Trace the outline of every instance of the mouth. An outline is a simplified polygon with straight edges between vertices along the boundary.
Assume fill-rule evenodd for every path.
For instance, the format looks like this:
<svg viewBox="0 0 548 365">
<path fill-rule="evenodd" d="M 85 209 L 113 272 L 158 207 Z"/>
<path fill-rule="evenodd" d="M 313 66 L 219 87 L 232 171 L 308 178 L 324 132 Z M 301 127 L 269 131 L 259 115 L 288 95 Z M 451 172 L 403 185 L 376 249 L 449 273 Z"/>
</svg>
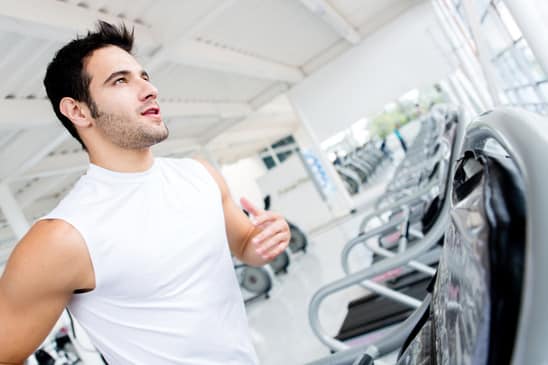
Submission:
<svg viewBox="0 0 548 365">
<path fill-rule="evenodd" d="M 145 109 L 145 110 L 141 112 L 141 115 L 146 116 L 160 116 L 160 108 L 156 106 L 152 106 Z"/>
</svg>

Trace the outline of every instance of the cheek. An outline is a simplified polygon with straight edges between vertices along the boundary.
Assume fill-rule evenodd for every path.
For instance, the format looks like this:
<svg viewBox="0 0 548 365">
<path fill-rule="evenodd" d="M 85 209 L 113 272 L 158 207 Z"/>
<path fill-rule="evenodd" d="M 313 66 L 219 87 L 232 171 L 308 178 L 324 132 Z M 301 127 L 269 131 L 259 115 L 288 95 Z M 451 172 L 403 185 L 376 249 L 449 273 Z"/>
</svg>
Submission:
<svg viewBox="0 0 548 365">
<path fill-rule="evenodd" d="M 106 93 L 99 98 L 95 101 L 99 110 L 104 113 L 113 114 L 134 114 L 138 108 L 137 107 L 134 100 L 130 97 L 129 93 L 125 92 L 118 92 L 114 93 Z"/>
</svg>

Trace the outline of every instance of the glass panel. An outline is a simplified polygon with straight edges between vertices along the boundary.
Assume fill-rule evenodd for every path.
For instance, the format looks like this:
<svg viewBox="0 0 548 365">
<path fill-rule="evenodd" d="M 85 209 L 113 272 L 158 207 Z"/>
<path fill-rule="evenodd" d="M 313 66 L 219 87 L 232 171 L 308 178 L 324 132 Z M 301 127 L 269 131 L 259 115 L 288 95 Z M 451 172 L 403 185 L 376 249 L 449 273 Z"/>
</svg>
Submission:
<svg viewBox="0 0 548 365">
<path fill-rule="evenodd" d="M 529 70 L 534 81 L 538 81 L 546 79 L 546 75 L 545 75 L 536 59 L 531 50 L 524 39 L 522 39 L 516 43 L 516 52 L 520 52 L 522 59 L 525 64 L 524 66 Z"/>
<path fill-rule="evenodd" d="M 280 162 L 281 162 L 285 161 L 288 157 L 292 155 L 293 151 L 286 151 L 284 152 L 278 153 L 277 156 Z"/>
<path fill-rule="evenodd" d="M 540 83 L 539 86 L 540 92 L 542 92 L 546 99 L 547 98 L 548 100 L 548 82 L 542 82 L 544 83 Z"/>
<path fill-rule="evenodd" d="M 515 82 L 515 81 L 510 72 L 509 68 L 506 64 L 505 60 L 503 59 L 497 59 L 497 60 L 493 62 L 497 73 L 500 77 L 502 84 L 501 86 L 506 89 L 512 87 Z"/>
<path fill-rule="evenodd" d="M 276 166 L 276 164 L 274 160 L 271 156 L 266 156 L 268 157 L 263 157 L 262 159 L 267 169 L 271 169 Z"/>
<path fill-rule="evenodd" d="M 501 57 L 504 61 L 508 69 L 508 72 L 512 80 L 513 80 L 512 85 L 517 86 L 525 85 L 530 83 L 529 80 L 524 73 L 522 69 L 513 56 L 511 52 L 507 52 Z"/>
<path fill-rule="evenodd" d="M 508 97 L 510 105 L 511 104 L 516 104 L 518 103 L 518 99 L 516 94 L 514 90 L 507 90 L 506 93 L 507 97 Z"/>
<path fill-rule="evenodd" d="M 295 142 L 294 137 L 290 135 L 279 140 L 273 144 L 272 145 L 271 147 L 274 149 L 278 147 L 287 145 L 296 143 Z"/>
<path fill-rule="evenodd" d="M 525 109 L 533 112 L 537 112 L 536 106 L 531 104 L 526 104 L 528 105 L 524 105 L 523 108 L 525 108 Z"/>
<path fill-rule="evenodd" d="M 529 86 L 530 87 L 521 88 L 517 90 L 521 100 L 526 103 L 539 103 L 540 101 L 533 87 Z"/>
</svg>

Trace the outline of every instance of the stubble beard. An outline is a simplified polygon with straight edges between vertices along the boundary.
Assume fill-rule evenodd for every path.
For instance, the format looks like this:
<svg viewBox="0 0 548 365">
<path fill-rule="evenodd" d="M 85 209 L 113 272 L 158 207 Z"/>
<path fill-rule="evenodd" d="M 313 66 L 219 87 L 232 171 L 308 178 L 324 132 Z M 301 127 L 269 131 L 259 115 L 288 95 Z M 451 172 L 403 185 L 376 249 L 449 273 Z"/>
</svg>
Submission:
<svg viewBox="0 0 548 365">
<path fill-rule="evenodd" d="M 167 126 L 163 123 L 159 126 L 154 126 L 145 124 L 137 123 L 128 118 L 118 114 L 101 112 L 93 101 L 90 105 L 90 111 L 96 122 L 97 126 L 108 139 L 116 146 L 126 149 L 145 149 L 163 141 L 168 137 L 169 133 Z"/>
</svg>

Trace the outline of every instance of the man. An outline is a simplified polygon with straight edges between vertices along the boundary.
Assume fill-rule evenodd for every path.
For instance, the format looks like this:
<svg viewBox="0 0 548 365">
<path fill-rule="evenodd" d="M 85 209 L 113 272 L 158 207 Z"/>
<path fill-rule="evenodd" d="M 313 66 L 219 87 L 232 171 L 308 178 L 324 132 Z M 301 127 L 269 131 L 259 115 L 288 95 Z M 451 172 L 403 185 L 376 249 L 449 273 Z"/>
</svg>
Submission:
<svg viewBox="0 0 548 365">
<path fill-rule="evenodd" d="M 0 279 L 0 364 L 20 364 L 41 344 L 66 306 L 88 333 L 93 343 L 110 364 L 255 364 L 257 360 L 250 340 L 242 299 L 234 273 L 230 252 L 244 262 L 253 265 L 263 265 L 286 249 L 290 237 L 288 225 L 280 215 L 258 210 L 243 198 L 241 205 L 253 215 L 253 224 L 232 200 L 222 176 L 204 161 L 154 158 L 149 147 L 167 138 L 168 131 L 162 119 L 157 90 L 150 82 L 149 77 L 131 54 L 133 34 L 123 27 L 118 28 L 101 21 L 97 31 L 69 43 L 58 52 L 48 67 L 44 83 L 55 112 L 64 125 L 89 154 L 90 164 L 87 172 L 52 212 L 34 224 L 14 250 Z"/>
<path fill-rule="evenodd" d="M 400 125 L 398 124 L 396 124 L 394 128 L 394 133 L 399 141 L 404 152 L 405 154 L 407 151 L 407 145 L 404 139 L 401 134 L 399 129 Z"/>
</svg>

